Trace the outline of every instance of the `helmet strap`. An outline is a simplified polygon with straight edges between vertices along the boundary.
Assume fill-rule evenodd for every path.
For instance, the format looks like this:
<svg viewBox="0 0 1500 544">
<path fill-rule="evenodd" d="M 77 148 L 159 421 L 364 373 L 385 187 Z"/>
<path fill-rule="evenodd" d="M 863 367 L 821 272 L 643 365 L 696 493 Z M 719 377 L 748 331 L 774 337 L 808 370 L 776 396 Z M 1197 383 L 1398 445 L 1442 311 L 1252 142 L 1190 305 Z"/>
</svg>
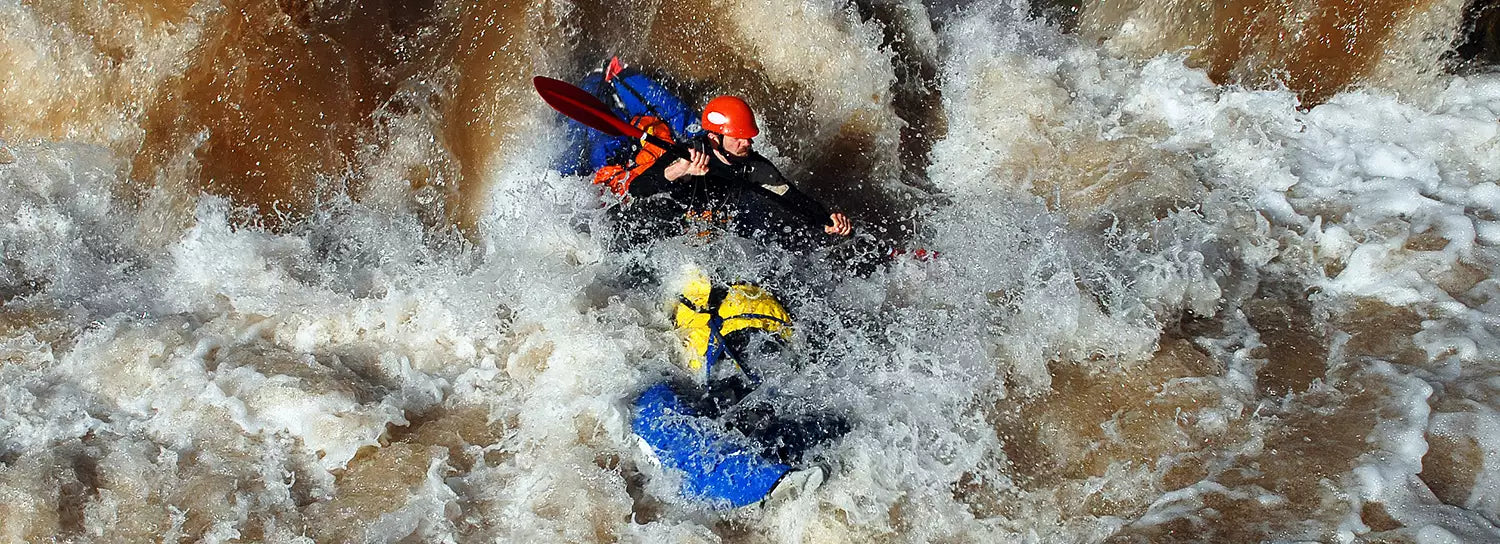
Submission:
<svg viewBox="0 0 1500 544">
<path fill-rule="evenodd" d="M 712 145 L 713 150 L 719 154 L 727 164 L 734 165 L 739 158 L 726 150 L 723 145 L 723 139 L 727 136 L 717 133 L 709 132 L 712 136 L 708 138 Z"/>
</svg>

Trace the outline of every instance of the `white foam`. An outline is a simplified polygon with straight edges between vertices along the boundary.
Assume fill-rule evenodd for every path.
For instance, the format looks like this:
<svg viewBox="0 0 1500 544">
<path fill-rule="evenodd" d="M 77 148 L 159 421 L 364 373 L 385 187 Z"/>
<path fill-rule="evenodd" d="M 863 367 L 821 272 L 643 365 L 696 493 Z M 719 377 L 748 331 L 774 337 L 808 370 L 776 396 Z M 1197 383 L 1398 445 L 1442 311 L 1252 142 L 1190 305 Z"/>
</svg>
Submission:
<svg viewBox="0 0 1500 544">
<path fill-rule="evenodd" d="M 934 144 L 927 176 L 951 199 L 926 215 L 920 242 L 942 256 L 932 263 L 902 262 L 857 279 L 806 266 L 794 272 L 831 276 L 814 287 L 783 286 L 799 320 L 795 345 L 821 359 L 776 387 L 807 396 L 782 408 L 848 413 L 855 431 L 824 453 L 833 475 L 814 495 L 772 512 L 712 513 L 686 503 L 638 498 L 673 493 L 670 475 L 652 473 L 628 433 L 630 397 L 671 370 L 676 340 L 659 308 L 663 293 L 614 286 L 621 257 L 606 252 L 593 187 L 549 170 L 562 139 L 540 114 L 524 122 L 535 146 L 490 150 L 496 167 L 473 247 L 423 227 L 424 196 L 403 192 L 402 165 L 443 158 L 427 112 L 393 120 L 390 155 L 365 158 L 372 187 L 363 198 L 324 202 L 308 222 L 280 234 L 237 225 L 227 200 L 199 196 L 186 229 L 159 246 L 139 234 L 159 220 L 118 199 L 120 159 L 103 148 L 27 142 L 11 146 L 15 162 L 0 165 L 0 238 L 7 305 L 55 311 L 0 338 L 0 456 L 7 464 L 0 488 L 24 532 L 47 524 L 62 485 L 47 479 L 78 448 L 91 448 L 104 482 L 82 501 L 87 535 L 135 518 L 151 493 L 162 495 L 160 536 L 187 532 L 191 500 L 177 487 L 193 480 L 193 462 L 253 485 L 213 509 L 205 541 L 241 538 L 251 518 L 264 519 L 267 541 L 301 542 L 303 507 L 340 495 L 340 471 L 437 408 L 478 405 L 488 410 L 494 443 L 454 445 L 475 459 L 470 469 L 439 449 L 429 452 L 421 484 L 354 530 L 369 540 L 720 540 L 725 516 L 762 538 L 785 541 L 891 536 L 913 540 L 1074 542 L 1204 517 L 1214 496 L 1256 504 L 1279 516 L 1294 497 L 1210 474 L 1175 491 L 1158 489 L 1159 475 L 1120 459 L 1098 476 L 1021 481 L 994 412 L 1049 395 L 1055 369 L 1127 374 L 1147 363 L 1183 316 L 1212 317 L 1225 331 L 1194 339 L 1226 373 L 1182 379 L 1214 400 L 1188 409 L 1175 433 L 1224 439 L 1202 454 L 1236 471 L 1265 453 L 1270 413 L 1312 416 L 1366 408 L 1295 396 L 1264 400 L 1259 388 L 1270 332 L 1253 330 L 1242 305 L 1275 281 L 1308 288 L 1315 326 L 1335 350 L 1318 372 L 1314 393 L 1379 387 L 1365 442 L 1351 445 L 1353 468 L 1327 475 L 1310 519 L 1240 520 L 1280 526 L 1277 538 L 1359 540 L 1374 530 L 1360 514 L 1376 503 L 1417 542 L 1485 541 L 1500 521 L 1495 371 L 1500 215 L 1500 76 L 1449 77 L 1421 103 L 1377 90 L 1349 91 L 1304 112 L 1291 91 L 1219 87 L 1175 54 L 1137 62 L 1058 35 L 1016 2 L 954 10 L 920 48 L 942 58 L 940 81 L 949 136 Z M 839 3 L 743 2 L 731 6 L 754 56 L 775 82 L 806 85 L 822 139 L 857 115 L 888 116 L 894 77 L 878 28 Z M 1340 307 L 1373 298 L 1420 316 L 1411 343 L 1432 361 L 1389 362 L 1341 353 Z M 1474 440 L 1480 466 L 1460 505 L 1442 505 L 1421 478 L 1433 434 Z M 667 244 L 637 258 L 665 269 L 710 260 L 731 273 L 757 278 L 792 262 L 727 243 Z M 1108 420 L 1102 441 L 1131 441 L 1119 420 Z M 1089 509 L 1110 499 L 1131 506 L 1103 515 Z M 897 126 L 887 118 L 875 128 L 893 144 Z M 984 506 L 969 494 L 993 493 L 1001 507 Z M 19 23 L 30 37 L 44 31 L 32 17 Z M 655 477 L 640 490 L 632 479 L 641 471 Z"/>
</svg>

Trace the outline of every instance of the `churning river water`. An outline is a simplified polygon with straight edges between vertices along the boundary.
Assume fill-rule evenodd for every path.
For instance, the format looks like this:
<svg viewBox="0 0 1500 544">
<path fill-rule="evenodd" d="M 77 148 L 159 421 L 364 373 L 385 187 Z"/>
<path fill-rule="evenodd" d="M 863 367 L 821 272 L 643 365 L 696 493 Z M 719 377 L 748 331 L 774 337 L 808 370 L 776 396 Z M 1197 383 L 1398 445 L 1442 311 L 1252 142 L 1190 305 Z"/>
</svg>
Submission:
<svg viewBox="0 0 1500 544">
<path fill-rule="evenodd" d="M 122 542 L 1497 542 L 1500 531 L 1500 99 L 1495 2 L 1454 0 L 1177 1 L 569 0 L 0 0 L 0 542 Z M 563 123 L 530 90 L 534 74 L 575 80 L 613 54 L 660 77 L 695 105 L 720 92 L 744 95 L 762 115 L 760 147 L 804 190 L 856 218 L 861 235 L 941 253 L 933 262 L 900 257 L 862 276 L 734 242 L 671 241 L 630 256 L 609 252 L 598 189 L 552 169 L 566 145 Z M 794 310 L 796 347 L 812 362 L 786 385 L 812 406 L 845 414 L 854 430 L 821 453 L 832 475 L 817 492 L 769 507 L 722 512 L 677 499 L 672 476 L 652 467 L 629 433 L 631 397 L 673 370 L 678 342 L 662 309 L 663 291 L 618 282 L 630 260 L 764 279 Z"/>
</svg>

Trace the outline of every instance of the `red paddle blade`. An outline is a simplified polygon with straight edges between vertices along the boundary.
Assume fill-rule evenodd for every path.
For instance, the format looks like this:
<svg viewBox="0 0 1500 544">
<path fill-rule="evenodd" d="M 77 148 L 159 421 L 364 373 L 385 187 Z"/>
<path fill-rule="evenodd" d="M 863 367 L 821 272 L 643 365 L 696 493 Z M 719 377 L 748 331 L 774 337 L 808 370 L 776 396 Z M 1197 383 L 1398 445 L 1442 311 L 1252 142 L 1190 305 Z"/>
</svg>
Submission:
<svg viewBox="0 0 1500 544">
<path fill-rule="evenodd" d="M 538 93 L 549 106 L 566 116 L 596 130 L 612 136 L 625 136 L 639 139 L 644 132 L 639 128 L 631 125 L 615 116 L 602 101 L 585 91 L 566 82 L 541 76 L 535 76 L 533 82 Z"/>
</svg>

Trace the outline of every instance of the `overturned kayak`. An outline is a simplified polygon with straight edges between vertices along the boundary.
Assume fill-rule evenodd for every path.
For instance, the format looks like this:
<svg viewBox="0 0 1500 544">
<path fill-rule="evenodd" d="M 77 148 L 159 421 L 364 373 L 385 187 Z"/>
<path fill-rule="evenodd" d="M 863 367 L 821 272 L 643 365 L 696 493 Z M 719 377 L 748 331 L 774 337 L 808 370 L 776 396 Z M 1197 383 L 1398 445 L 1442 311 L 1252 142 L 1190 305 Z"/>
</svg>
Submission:
<svg viewBox="0 0 1500 544">
<path fill-rule="evenodd" d="M 772 461 L 760 454 L 761 447 L 750 440 L 727 429 L 713 419 L 702 416 L 685 404 L 667 382 L 650 387 L 637 398 L 632 429 L 645 443 L 662 466 L 682 473 L 682 493 L 690 498 L 721 506 L 740 507 L 754 504 L 766 498 L 784 476 L 794 469 L 790 466 Z"/>
<path fill-rule="evenodd" d="M 632 431 L 639 437 L 651 459 L 669 472 L 681 475 L 681 494 L 690 500 L 722 508 L 736 508 L 801 495 L 819 486 L 825 475 L 822 468 L 805 460 L 807 453 L 844 435 L 850 428 L 845 420 L 832 413 L 789 413 L 789 408 L 807 403 L 775 394 L 773 386 L 762 386 L 775 368 L 786 368 L 795 354 L 790 351 L 791 319 L 777 298 L 755 285 L 739 282 L 719 285 L 695 270 L 677 287 L 672 319 L 683 342 L 680 361 L 682 374 L 647 388 L 633 402 Z"/>
</svg>

